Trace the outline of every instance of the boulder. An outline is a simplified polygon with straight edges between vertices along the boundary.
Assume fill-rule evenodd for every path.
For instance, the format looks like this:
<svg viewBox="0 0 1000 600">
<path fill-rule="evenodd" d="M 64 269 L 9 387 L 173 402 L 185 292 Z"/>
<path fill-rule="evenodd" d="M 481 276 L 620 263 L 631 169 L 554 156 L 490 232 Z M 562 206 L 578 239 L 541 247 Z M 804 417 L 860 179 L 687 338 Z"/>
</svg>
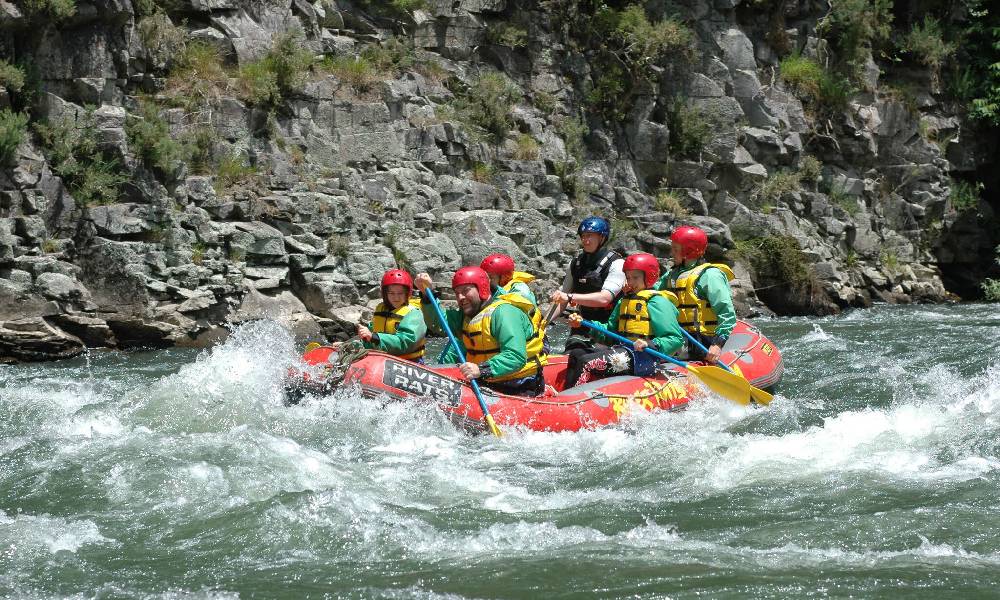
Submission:
<svg viewBox="0 0 1000 600">
<path fill-rule="evenodd" d="M 323 335 L 319 324 L 316 319 L 299 299 L 289 291 L 282 291 L 273 296 L 264 294 L 255 289 L 248 289 L 239 306 L 230 317 L 232 323 L 237 324 L 252 320 L 265 319 L 276 321 L 291 331 L 298 342 L 317 340 Z"/>
<path fill-rule="evenodd" d="M 70 358 L 81 354 L 85 349 L 85 345 L 80 339 L 61 330 L 41 317 L 38 316 L 0 322 L 0 363 L 8 363 L 26 361 L 44 361 Z"/>
</svg>

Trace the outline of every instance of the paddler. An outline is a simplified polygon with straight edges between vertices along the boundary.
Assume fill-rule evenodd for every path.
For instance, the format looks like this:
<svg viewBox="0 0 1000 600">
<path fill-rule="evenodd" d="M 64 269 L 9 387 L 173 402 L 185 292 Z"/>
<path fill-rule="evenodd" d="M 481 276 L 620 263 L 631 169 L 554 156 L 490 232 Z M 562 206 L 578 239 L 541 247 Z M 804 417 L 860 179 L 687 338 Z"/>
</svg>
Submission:
<svg viewBox="0 0 1000 600">
<path fill-rule="evenodd" d="M 459 368 L 463 376 L 469 379 L 476 379 L 496 392 L 526 396 L 540 395 L 544 390 L 543 366 L 547 363 L 541 336 L 528 315 L 539 312 L 529 300 L 515 293 L 509 293 L 499 287 L 491 285 L 488 274 L 481 267 L 469 266 L 457 270 L 452 279 L 452 286 L 459 308 L 445 310 L 445 316 L 452 331 L 461 332 L 458 338 L 467 359 Z M 430 302 L 423 298 L 421 306 L 431 332 L 438 335 L 444 335 Z M 421 290 L 434 287 L 429 273 L 419 273 L 414 280 Z M 440 360 L 444 364 L 455 364 L 459 363 L 458 354 L 450 347 Z"/>
<path fill-rule="evenodd" d="M 689 360 L 701 360 L 715 364 L 736 324 L 736 315 L 729 282 L 735 278 L 733 271 L 725 264 L 707 262 L 704 257 L 709 241 L 705 230 L 692 226 L 677 227 L 671 236 L 672 268 L 660 278 L 656 284 L 655 289 L 672 292 L 679 300 L 679 324 L 708 349 L 707 355 L 692 344 L 688 345 L 686 355 Z"/>
<path fill-rule="evenodd" d="M 629 256 L 622 262 L 626 280 L 625 294 L 617 303 L 607 321 L 598 324 L 633 341 L 632 347 L 621 345 L 600 348 L 590 353 L 575 356 L 571 354 L 566 377 L 565 389 L 594 380 L 615 375 L 649 376 L 655 372 L 656 359 L 642 351 L 648 347 L 668 355 L 682 348 L 684 339 L 678 321 L 677 299 L 672 293 L 653 290 L 660 273 L 659 263 L 652 254 L 638 253 Z M 568 316 L 571 327 L 579 327 L 584 317 L 577 312 Z"/>
<path fill-rule="evenodd" d="M 403 269 L 393 269 L 384 273 L 380 284 L 382 300 L 376 308 L 371 322 L 366 326 L 358 324 L 357 333 L 365 348 L 378 350 L 402 358 L 422 363 L 425 346 L 426 327 L 418 298 L 412 298 L 413 282 L 409 274 Z M 339 350 L 343 343 L 333 344 Z"/>
<path fill-rule="evenodd" d="M 483 259 L 480 266 L 488 275 L 492 286 L 502 288 L 504 293 L 516 293 L 528 299 L 537 307 L 537 299 L 527 284 L 535 280 L 535 276 L 525 272 L 515 270 L 515 262 L 509 255 L 497 253 L 490 255 Z"/>
</svg>

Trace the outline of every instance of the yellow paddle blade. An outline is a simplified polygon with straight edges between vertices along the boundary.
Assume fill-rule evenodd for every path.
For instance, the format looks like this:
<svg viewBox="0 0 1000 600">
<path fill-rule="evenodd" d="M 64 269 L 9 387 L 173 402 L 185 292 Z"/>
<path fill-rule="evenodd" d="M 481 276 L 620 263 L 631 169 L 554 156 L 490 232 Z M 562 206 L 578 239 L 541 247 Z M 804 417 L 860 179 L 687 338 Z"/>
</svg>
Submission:
<svg viewBox="0 0 1000 600">
<path fill-rule="evenodd" d="M 773 398 L 773 395 L 762 389 L 752 386 L 750 386 L 750 393 L 751 397 L 757 404 L 764 405 L 768 405 Z"/>
<path fill-rule="evenodd" d="M 502 437 L 502 433 L 496 424 L 492 414 L 486 414 L 485 419 L 489 429 L 492 434 L 496 437 Z"/>
<path fill-rule="evenodd" d="M 698 378 L 715 393 L 727 399 L 742 405 L 749 405 L 751 396 L 750 385 L 744 378 L 718 367 L 709 365 L 698 366 L 687 364 L 687 370 Z"/>
</svg>

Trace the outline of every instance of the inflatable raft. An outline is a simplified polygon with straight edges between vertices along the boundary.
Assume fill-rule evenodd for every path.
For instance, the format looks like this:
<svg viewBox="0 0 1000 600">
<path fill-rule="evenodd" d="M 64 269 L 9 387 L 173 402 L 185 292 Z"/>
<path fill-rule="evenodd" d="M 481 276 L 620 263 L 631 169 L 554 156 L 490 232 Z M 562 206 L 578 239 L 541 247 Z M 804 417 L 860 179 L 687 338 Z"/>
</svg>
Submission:
<svg viewBox="0 0 1000 600">
<path fill-rule="evenodd" d="M 682 410 L 692 400 L 705 396 L 709 391 L 682 367 L 666 364 L 652 377 L 620 376 L 597 380 L 564 390 L 567 356 L 551 356 L 544 370 L 547 391 L 539 397 L 524 397 L 496 393 L 486 385 L 481 386 L 487 406 L 500 427 L 522 426 L 533 430 L 557 432 L 596 428 L 616 424 L 634 410 Z M 364 396 L 374 398 L 383 397 L 403 401 L 419 400 L 434 402 L 456 426 L 471 432 L 484 432 L 483 416 L 475 395 L 455 365 L 422 365 L 376 351 L 368 351 L 338 374 L 333 371 L 339 357 L 332 347 L 320 346 L 305 353 L 306 370 L 290 372 L 287 388 L 288 398 L 293 402 L 306 393 L 320 395 L 330 393 L 338 386 L 358 386 Z M 783 369 L 781 354 L 775 346 L 750 324 L 739 321 L 721 355 L 721 360 L 745 377 L 754 387 L 771 388 L 780 380 Z"/>
</svg>

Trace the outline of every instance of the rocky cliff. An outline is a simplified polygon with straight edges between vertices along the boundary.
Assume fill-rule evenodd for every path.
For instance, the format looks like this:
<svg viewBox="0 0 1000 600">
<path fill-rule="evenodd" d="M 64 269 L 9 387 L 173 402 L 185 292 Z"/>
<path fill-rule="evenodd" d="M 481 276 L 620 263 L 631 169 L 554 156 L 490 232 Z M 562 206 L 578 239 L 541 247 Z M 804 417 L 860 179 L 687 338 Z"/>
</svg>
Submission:
<svg viewBox="0 0 1000 600">
<path fill-rule="evenodd" d="M 574 227 L 583 215 L 602 214 L 612 218 L 616 244 L 668 256 L 666 238 L 677 223 L 694 223 L 710 231 L 712 256 L 736 263 L 742 304 L 786 314 L 824 313 L 873 302 L 946 301 L 943 275 L 962 292 L 975 288 L 962 269 L 983 259 L 997 242 L 992 207 L 978 182 L 994 185 L 995 136 L 975 132 L 927 65 L 876 63 L 870 43 L 844 44 L 851 31 L 825 1 L 707 0 L 638 3 L 492 0 L 318 0 L 139 0 L 0 2 L 0 44 L 9 76 L 0 71 L 0 361 L 69 357 L 89 346 L 128 348 L 207 344 L 225 335 L 227 324 L 263 317 L 281 318 L 303 337 L 344 335 L 377 298 L 380 274 L 395 265 L 444 277 L 494 251 L 505 251 L 550 287 L 560 279 L 576 246 Z"/>
</svg>

